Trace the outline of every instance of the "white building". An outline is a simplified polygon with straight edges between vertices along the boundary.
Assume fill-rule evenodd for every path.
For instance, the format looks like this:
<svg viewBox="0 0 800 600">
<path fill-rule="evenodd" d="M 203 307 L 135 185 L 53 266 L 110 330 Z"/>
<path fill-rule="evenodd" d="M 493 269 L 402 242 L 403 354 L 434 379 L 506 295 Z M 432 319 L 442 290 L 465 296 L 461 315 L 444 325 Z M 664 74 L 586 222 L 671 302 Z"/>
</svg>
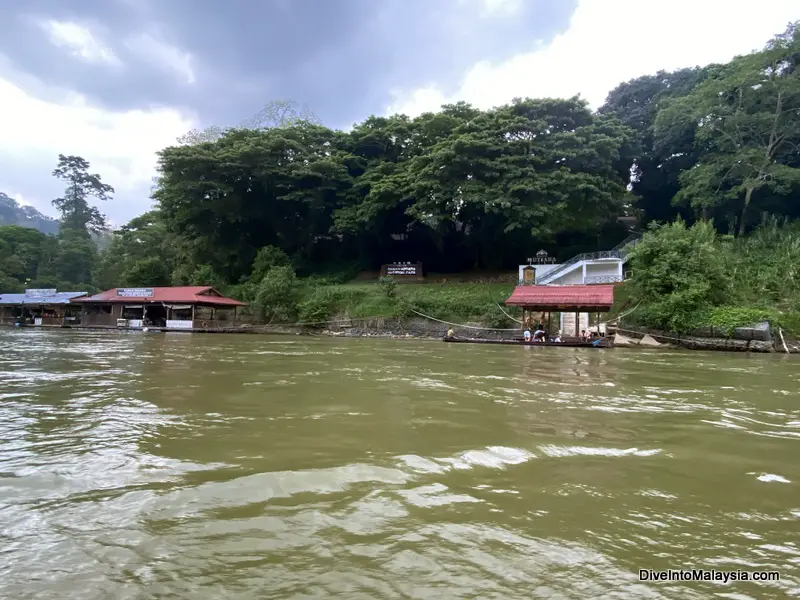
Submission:
<svg viewBox="0 0 800 600">
<path fill-rule="evenodd" d="M 519 275 L 518 280 L 520 285 L 542 285 L 553 286 L 607 284 L 623 282 L 625 278 L 625 265 L 627 252 L 638 240 L 639 235 L 632 235 L 612 250 L 580 254 L 563 263 L 519 265 Z M 578 335 L 582 329 L 589 329 L 589 313 L 579 313 L 579 322 L 576 327 L 575 314 L 561 313 L 560 328 L 565 335 Z M 533 281 L 525 278 L 525 269 L 535 269 Z"/>
<path fill-rule="evenodd" d="M 581 254 L 566 262 L 558 264 L 526 265 L 519 265 L 519 280 L 521 284 L 524 278 L 523 269 L 532 266 L 535 270 L 535 285 L 582 285 L 620 282 L 624 280 L 624 266 L 625 260 L 618 251 L 608 251 L 592 253 Z"/>
</svg>

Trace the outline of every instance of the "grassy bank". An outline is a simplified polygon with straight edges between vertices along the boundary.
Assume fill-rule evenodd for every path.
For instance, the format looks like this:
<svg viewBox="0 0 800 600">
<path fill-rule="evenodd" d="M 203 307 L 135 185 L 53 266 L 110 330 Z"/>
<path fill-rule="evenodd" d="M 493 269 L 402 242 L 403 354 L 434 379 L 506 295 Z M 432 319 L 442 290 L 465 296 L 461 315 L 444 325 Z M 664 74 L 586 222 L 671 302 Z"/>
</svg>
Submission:
<svg viewBox="0 0 800 600">
<path fill-rule="evenodd" d="M 300 322 L 316 322 L 338 317 L 360 319 L 364 318 L 385 317 L 407 318 L 417 316 L 414 311 L 439 319 L 455 322 L 479 322 L 490 327 L 508 327 L 513 324 L 499 308 L 513 291 L 514 284 L 492 283 L 467 283 L 459 282 L 404 284 L 374 283 L 353 283 L 321 286 L 307 285 L 298 303 L 297 317 Z M 518 318 L 520 311 L 503 308 L 510 314 Z"/>
<path fill-rule="evenodd" d="M 508 275 L 482 282 L 470 281 L 465 277 L 430 277 L 425 283 L 401 283 L 389 280 L 357 280 L 342 283 L 333 278 L 313 277 L 292 279 L 287 272 L 284 278 L 269 285 L 227 287 L 225 293 L 251 303 L 247 310 L 254 319 L 275 322 L 320 323 L 336 319 L 409 318 L 417 316 L 414 311 L 439 319 L 458 323 L 477 322 L 489 327 L 505 328 L 516 325 L 502 311 L 519 318 L 521 313 L 518 309 L 504 306 L 504 302 L 513 291 L 515 277 Z"/>
</svg>

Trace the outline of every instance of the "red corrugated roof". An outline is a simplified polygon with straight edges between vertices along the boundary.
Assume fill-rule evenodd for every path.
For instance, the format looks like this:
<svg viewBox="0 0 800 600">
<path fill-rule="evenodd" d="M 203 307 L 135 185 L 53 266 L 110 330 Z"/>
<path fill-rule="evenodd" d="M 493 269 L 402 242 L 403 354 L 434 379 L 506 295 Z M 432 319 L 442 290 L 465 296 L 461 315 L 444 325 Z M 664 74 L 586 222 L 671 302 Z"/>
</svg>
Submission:
<svg viewBox="0 0 800 600">
<path fill-rule="evenodd" d="M 579 285 L 547 286 L 528 285 L 526 286 L 517 286 L 511 296 L 506 300 L 506 304 L 519 306 L 571 307 L 587 307 L 610 308 L 614 300 L 614 285 Z"/>
<path fill-rule="evenodd" d="M 89 297 L 76 298 L 74 302 L 125 303 L 171 303 L 194 304 L 200 303 L 221 306 L 245 306 L 246 304 L 234 299 L 224 297 L 211 286 L 184 286 L 182 287 L 162 287 L 144 288 L 153 290 L 152 296 L 133 297 L 125 295 L 119 297 L 118 290 L 126 288 L 114 288 Z"/>
</svg>

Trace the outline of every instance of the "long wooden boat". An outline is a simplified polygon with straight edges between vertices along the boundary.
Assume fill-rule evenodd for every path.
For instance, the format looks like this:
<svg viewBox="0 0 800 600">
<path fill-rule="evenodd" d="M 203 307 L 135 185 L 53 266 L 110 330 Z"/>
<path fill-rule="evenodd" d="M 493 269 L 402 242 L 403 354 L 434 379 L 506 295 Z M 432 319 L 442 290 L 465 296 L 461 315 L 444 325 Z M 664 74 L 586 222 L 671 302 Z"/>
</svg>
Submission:
<svg viewBox="0 0 800 600">
<path fill-rule="evenodd" d="M 526 341 L 522 339 L 496 339 L 474 338 L 449 338 L 445 336 L 442 340 L 449 343 L 493 344 L 500 345 L 547 347 L 563 347 L 599 349 L 612 347 L 613 343 L 609 338 L 600 338 L 594 341 L 566 340 L 559 342 L 548 341 L 542 342 Z"/>
</svg>

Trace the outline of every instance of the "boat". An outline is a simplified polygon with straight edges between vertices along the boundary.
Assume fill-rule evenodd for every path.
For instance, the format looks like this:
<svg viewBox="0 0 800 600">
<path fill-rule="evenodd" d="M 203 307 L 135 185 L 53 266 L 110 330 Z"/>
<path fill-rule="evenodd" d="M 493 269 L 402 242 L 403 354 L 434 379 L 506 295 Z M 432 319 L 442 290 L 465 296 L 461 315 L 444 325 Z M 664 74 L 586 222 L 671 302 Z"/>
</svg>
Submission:
<svg viewBox="0 0 800 600">
<path fill-rule="evenodd" d="M 602 337 L 592 341 L 572 340 L 567 340 L 559 342 L 549 341 L 542 342 L 538 341 L 526 341 L 522 338 L 508 339 L 465 338 L 444 336 L 443 341 L 450 343 L 494 344 L 499 345 L 547 347 L 552 347 L 593 348 L 598 349 L 611 347 L 613 343 L 610 339 Z"/>
</svg>

